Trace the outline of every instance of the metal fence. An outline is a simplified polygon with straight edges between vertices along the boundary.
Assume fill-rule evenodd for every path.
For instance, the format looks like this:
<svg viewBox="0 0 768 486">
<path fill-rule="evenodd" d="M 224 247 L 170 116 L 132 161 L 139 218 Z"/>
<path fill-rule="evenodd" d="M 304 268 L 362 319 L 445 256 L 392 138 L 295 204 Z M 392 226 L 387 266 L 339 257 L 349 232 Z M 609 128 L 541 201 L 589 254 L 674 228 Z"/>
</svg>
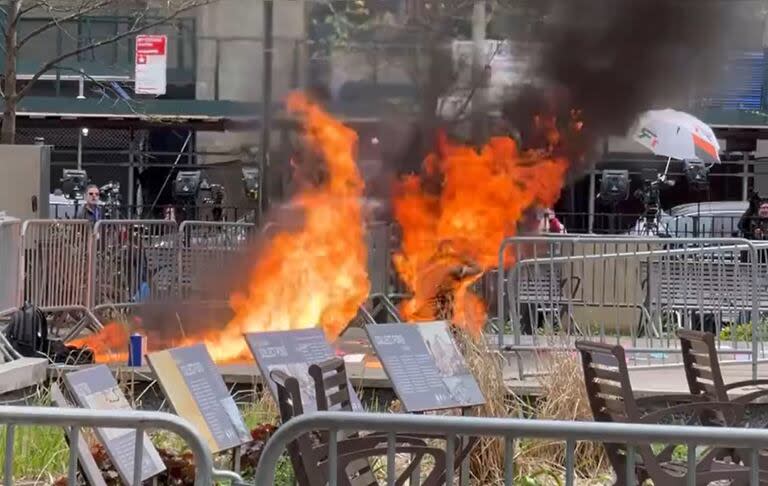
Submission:
<svg viewBox="0 0 768 486">
<path fill-rule="evenodd" d="M 216 269 L 229 268 L 241 261 L 250 244 L 258 233 L 255 225 L 246 223 L 228 223 L 193 221 L 185 221 L 179 227 L 180 242 L 179 247 L 179 292 L 182 299 L 203 298 L 227 301 L 226 289 L 207 277 Z"/>
<path fill-rule="evenodd" d="M 28 220 L 24 222 L 21 234 L 23 266 L 21 270 L 22 274 L 25 301 L 32 302 L 41 308 L 86 307 L 90 302 L 89 267 L 91 259 L 91 229 L 87 221 Z"/>
<path fill-rule="evenodd" d="M 731 209 L 726 212 L 704 208 L 699 215 L 695 212 L 678 215 L 665 214 L 651 224 L 647 224 L 645 216 L 639 213 L 594 213 L 558 212 L 556 216 L 570 234 L 579 234 L 592 233 L 606 235 L 642 236 L 650 234 L 673 238 L 730 238 L 742 235 L 739 226 L 746 203 L 744 208 Z"/>
<path fill-rule="evenodd" d="M 230 222 L 257 221 L 259 212 L 258 208 L 235 206 L 218 206 L 210 204 L 191 205 L 159 205 L 155 206 L 129 205 L 124 204 L 114 205 L 103 203 L 101 207 L 103 212 L 103 218 L 107 220 L 115 220 L 140 219 L 144 220 L 171 219 L 178 222 L 187 220 L 219 222 Z M 80 202 L 70 200 L 66 203 L 53 203 L 49 205 L 49 217 L 53 219 L 68 220 L 77 220 L 83 206 Z"/>
<path fill-rule="evenodd" d="M 134 305 L 146 301 L 175 297 L 178 280 L 178 227 L 175 222 L 165 221 L 108 220 L 96 222 L 93 233 L 93 255 L 92 274 L 93 296 L 92 305 L 95 310 L 106 307 L 120 307 Z"/>
<path fill-rule="evenodd" d="M 386 459 L 386 472 L 387 484 L 395 484 L 395 456 L 396 434 L 403 431 L 415 434 L 442 435 L 446 437 L 446 484 L 454 484 L 455 445 L 460 437 L 485 437 L 502 439 L 504 444 L 504 461 L 503 478 L 505 486 L 512 486 L 515 478 L 515 450 L 521 440 L 536 438 L 562 441 L 565 446 L 565 486 L 573 486 L 576 480 L 575 467 L 575 450 L 578 442 L 589 441 L 625 445 L 627 449 L 626 470 L 616 472 L 617 476 L 624 475 L 626 482 L 619 480 L 619 484 L 637 484 L 635 466 L 643 461 L 644 450 L 653 444 L 678 444 L 687 445 L 688 484 L 697 484 L 696 476 L 697 446 L 731 447 L 751 451 L 750 485 L 758 486 L 760 478 L 758 451 L 768 445 L 768 430 L 759 429 L 611 423 L 461 417 L 341 412 L 314 412 L 293 419 L 279 428 L 265 446 L 256 472 L 255 483 L 261 485 L 274 484 L 275 470 L 279 459 L 291 442 L 306 434 L 316 431 L 327 431 L 330 438 L 326 463 L 328 470 L 329 486 L 337 485 L 337 464 L 344 460 L 344 454 L 337 449 L 337 432 L 364 431 L 387 434 L 388 444 Z"/>
<path fill-rule="evenodd" d="M 627 237 L 520 237 L 506 240 L 499 251 L 499 269 L 507 266 L 509 270 L 495 274 L 498 343 L 501 348 L 516 352 L 571 347 L 576 336 L 591 336 L 602 341 L 611 340 L 626 347 L 636 364 L 641 359 L 648 364 L 666 363 L 667 352 L 678 347 L 675 331 L 680 327 L 705 329 L 716 334 L 719 352 L 733 356 L 750 354 L 755 376 L 759 357 L 764 351 L 762 312 L 768 312 L 768 270 L 765 246 L 741 239 L 670 239 Z M 737 325 L 748 325 L 750 330 L 739 337 L 735 331 Z"/>
<path fill-rule="evenodd" d="M 130 429 L 135 431 L 134 454 L 130 456 L 135 466 L 132 485 L 137 486 L 141 484 L 140 470 L 144 452 L 143 441 L 145 431 L 155 429 L 171 432 L 183 439 L 194 456 L 196 486 L 209 486 L 214 484 L 214 479 L 230 480 L 235 484 L 244 484 L 242 478 L 234 472 L 215 470 L 212 454 L 206 442 L 188 421 L 178 416 L 166 413 L 113 410 L 102 410 L 67 408 L 14 406 L 2 406 L 0 410 L 0 424 L 6 425 L 4 464 L 4 485 L 13 485 L 14 435 L 16 427 L 26 425 L 60 427 L 67 428 L 68 444 L 78 444 L 82 428 L 91 428 L 98 427 Z M 70 447 L 68 465 L 68 475 L 67 484 L 73 485 L 77 484 L 78 456 L 78 447 Z"/>
<path fill-rule="evenodd" d="M 157 220 L 103 220 L 93 225 L 83 220 L 27 220 L 23 225 L 16 219 L 1 219 L 0 224 L 0 272 L 4 277 L 0 283 L 0 314 L 7 313 L 20 307 L 26 300 L 46 312 L 73 311 L 87 314 L 88 318 L 82 322 L 99 324 L 92 312 L 108 308 L 123 308 L 167 298 L 198 299 L 204 295 L 209 299 L 226 301 L 228 296 L 214 285 L 205 286 L 207 272 L 228 265 L 234 265 L 252 241 L 256 233 L 254 224 L 195 221 L 187 221 L 178 226 L 173 221 Z"/>
<path fill-rule="evenodd" d="M 20 279 L 16 277 L 19 273 L 21 253 L 21 223 L 19 219 L 0 217 L 0 316 L 21 306 L 21 284 Z"/>
</svg>

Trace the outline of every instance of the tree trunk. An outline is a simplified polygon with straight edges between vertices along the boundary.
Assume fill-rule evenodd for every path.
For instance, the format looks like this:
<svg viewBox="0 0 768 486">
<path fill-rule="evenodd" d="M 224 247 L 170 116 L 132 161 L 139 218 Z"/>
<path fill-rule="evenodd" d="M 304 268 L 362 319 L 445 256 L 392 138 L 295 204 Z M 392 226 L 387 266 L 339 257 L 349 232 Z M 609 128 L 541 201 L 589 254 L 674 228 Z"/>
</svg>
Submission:
<svg viewBox="0 0 768 486">
<path fill-rule="evenodd" d="M 3 112 L 2 124 L 2 128 L 0 131 L 0 144 L 15 144 L 16 124 L 16 102 L 15 98 L 12 100 L 6 96 L 5 100 L 5 104 Z"/>
<path fill-rule="evenodd" d="M 17 42 L 17 33 L 18 17 L 21 7 L 22 0 L 13 0 L 11 7 L 8 12 L 8 19 L 6 28 L 5 43 L 5 49 L 6 53 L 5 60 L 4 83 L 3 82 L 4 105 L 2 123 L 0 130 L 0 143 L 5 144 L 14 144 L 16 132 L 16 113 L 18 100 L 17 89 L 17 59 L 18 55 Z"/>
</svg>

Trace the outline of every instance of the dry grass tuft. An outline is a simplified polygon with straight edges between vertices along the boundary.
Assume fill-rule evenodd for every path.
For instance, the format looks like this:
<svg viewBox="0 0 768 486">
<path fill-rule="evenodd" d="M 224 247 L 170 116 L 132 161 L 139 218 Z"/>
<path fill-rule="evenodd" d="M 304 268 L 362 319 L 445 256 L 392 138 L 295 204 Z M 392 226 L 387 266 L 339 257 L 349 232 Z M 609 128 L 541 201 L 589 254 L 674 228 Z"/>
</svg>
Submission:
<svg viewBox="0 0 768 486">
<path fill-rule="evenodd" d="M 504 358 L 500 352 L 491 348 L 483 337 L 475 338 L 465 331 L 460 329 L 455 329 L 456 341 L 468 365 L 487 401 L 486 405 L 476 409 L 475 414 L 479 416 L 490 417 L 507 417 L 511 415 L 516 415 L 514 411 L 519 409 L 515 400 L 509 398 L 503 377 Z M 470 472 L 473 479 L 477 484 L 487 485 L 494 484 L 503 484 L 504 460 L 504 444 L 502 439 L 489 438 L 481 440 L 474 450 L 470 458 Z"/>
<path fill-rule="evenodd" d="M 556 352 L 543 354 L 538 357 L 541 361 L 541 368 L 546 370 L 548 374 L 540 376 L 539 381 L 543 389 L 542 397 L 534 403 L 521 403 L 525 414 L 541 420 L 592 421 L 593 418 L 586 393 L 581 366 L 576 354 L 571 351 L 563 350 Z M 542 440 L 523 440 L 519 447 L 518 464 L 522 473 L 532 474 L 545 466 L 553 470 L 562 470 L 565 462 L 565 445 L 562 441 Z M 595 478 L 602 473 L 609 473 L 609 468 L 602 445 L 594 442 L 581 442 L 576 445 L 575 458 L 576 474 L 582 478 Z"/>
<path fill-rule="evenodd" d="M 275 401 L 267 390 L 265 390 L 258 395 L 254 402 L 243 408 L 243 416 L 247 426 L 252 428 L 258 425 L 267 424 L 280 425 L 280 416 L 278 407 Z"/>
<path fill-rule="evenodd" d="M 541 368 L 549 372 L 539 379 L 543 389 L 542 397 L 536 401 L 528 402 L 519 397 L 511 396 L 504 383 L 503 376 L 504 357 L 481 338 L 474 338 L 460 329 L 455 329 L 456 340 L 487 401 L 486 405 L 476 410 L 475 415 L 489 417 L 530 417 L 536 419 L 575 421 L 589 421 L 593 420 L 586 393 L 580 363 L 576 354 L 568 350 L 540 355 Z M 515 471 L 521 483 L 560 485 L 564 474 L 565 454 L 565 443 L 556 441 L 525 439 L 517 442 L 515 453 Z M 504 458 L 504 445 L 502 439 L 483 439 L 471 456 L 471 473 L 474 484 L 485 485 L 503 484 Z M 581 480 L 602 482 L 601 477 L 610 475 L 610 470 L 602 446 L 597 443 L 582 442 L 577 445 L 575 458 L 577 474 Z"/>
</svg>

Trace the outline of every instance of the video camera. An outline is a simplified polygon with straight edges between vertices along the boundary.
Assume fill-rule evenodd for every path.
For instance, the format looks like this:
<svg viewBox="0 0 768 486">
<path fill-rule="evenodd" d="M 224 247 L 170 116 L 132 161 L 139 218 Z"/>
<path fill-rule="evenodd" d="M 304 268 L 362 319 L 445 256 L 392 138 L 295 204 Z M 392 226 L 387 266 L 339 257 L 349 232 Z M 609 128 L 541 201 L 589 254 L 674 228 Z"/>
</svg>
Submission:
<svg viewBox="0 0 768 486">
<path fill-rule="evenodd" d="M 89 181 L 86 171 L 80 170 L 64 169 L 62 178 L 60 180 L 62 187 L 62 191 L 67 198 L 74 200 L 80 200 L 84 199 L 84 193 Z"/>
<path fill-rule="evenodd" d="M 101 196 L 101 202 L 104 208 L 105 219 L 112 219 L 119 216 L 119 208 L 121 204 L 120 183 L 115 181 L 110 181 L 106 184 L 101 186 L 99 189 Z"/>
<path fill-rule="evenodd" d="M 642 188 L 635 191 L 634 197 L 640 200 L 644 206 L 644 211 L 643 216 L 647 224 L 655 224 L 658 217 L 661 205 L 660 196 L 662 190 L 674 186 L 675 180 L 667 180 L 654 169 L 642 169 L 641 178 L 643 184 Z"/>
</svg>

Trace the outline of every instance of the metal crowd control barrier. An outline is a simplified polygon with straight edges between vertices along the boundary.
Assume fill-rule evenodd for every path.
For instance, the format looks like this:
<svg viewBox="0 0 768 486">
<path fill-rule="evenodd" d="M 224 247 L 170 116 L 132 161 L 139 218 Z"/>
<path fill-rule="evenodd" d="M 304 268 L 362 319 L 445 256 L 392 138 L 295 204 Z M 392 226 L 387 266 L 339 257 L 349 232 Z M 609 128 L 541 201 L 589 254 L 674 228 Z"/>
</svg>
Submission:
<svg viewBox="0 0 768 486">
<path fill-rule="evenodd" d="M 20 272 L 21 244 L 21 223 L 19 219 L 0 217 L 0 316 L 13 311 L 21 305 L 21 282 L 18 276 Z"/>
<path fill-rule="evenodd" d="M 87 221 L 28 220 L 24 222 L 22 233 L 24 300 L 33 303 L 41 308 L 87 306 L 89 302 L 89 266 L 91 254 L 90 240 L 91 228 Z"/>
<path fill-rule="evenodd" d="M 206 277 L 215 270 L 237 264 L 256 234 L 256 226 L 248 223 L 206 222 L 198 221 L 183 221 L 179 227 L 179 292 L 182 299 L 203 297 L 207 300 L 227 301 L 226 287 L 218 285 Z"/>
<path fill-rule="evenodd" d="M 23 290 L 23 301 L 32 303 L 45 312 L 76 312 L 83 315 L 78 324 L 70 331 L 70 335 L 76 335 L 83 327 L 88 327 L 95 331 L 101 328 L 101 324 L 90 310 L 91 293 L 90 266 L 92 260 L 91 233 L 90 224 L 86 221 L 42 220 L 26 220 L 22 226 L 21 239 L 21 267 L 17 277 Z"/>
<path fill-rule="evenodd" d="M 395 452 L 396 434 L 405 431 L 418 434 L 437 434 L 446 436 L 446 484 L 454 485 L 455 444 L 459 437 L 470 435 L 504 439 L 504 486 L 512 486 L 515 476 L 514 460 L 517 441 L 532 438 L 562 440 L 566 449 L 565 486 L 573 486 L 576 480 L 575 463 L 575 449 L 578 442 L 593 441 L 615 444 L 627 444 L 626 471 L 616 471 L 617 475 L 624 474 L 627 480 L 621 484 L 635 484 L 635 466 L 640 458 L 636 450 L 638 446 L 657 444 L 686 444 L 688 448 L 688 465 L 696 464 L 697 446 L 731 447 L 752 450 L 750 485 L 759 485 L 759 450 L 768 446 L 768 430 L 758 429 L 587 422 L 415 415 L 342 412 L 315 412 L 300 416 L 281 426 L 268 442 L 263 451 L 256 472 L 255 483 L 259 485 L 274 485 L 275 471 L 279 459 L 290 443 L 303 435 L 316 431 L 327 431 L 330 438 L 327 464 L 328 470 L 329 486 L 336 486 L 338 453 L 336 437 L 339 431 L 367 431 L 388 434 L 388 447 L 386 465 L 387 484 L 395 484 Z M 688 484 L 696 484 L 696 467 L 689 467 Z"/>
<path fill-rule="evenodd" d="M 209 486 L 214 484 L 214 479 L 228 480 L 236 484 L 244 484 L 242 478 L 234 472 L 215 470 L 212 454 L 206 442 L 188 421 L 175 415 L 158 412 L 151 412 L 44 407 L 12 406 L 0 406 L 0 424 L 6 425 L 6 443 L 4 459 L 4 484 L 8 485 L 13 484 L 14 435 L 15 427 L 27 425 L 61 427 L 69 428 L 68 432 L 69 444 L 77 444 L 82 428 L 100 427 L 130 429 L 135 430 L 137 439 L 134 444 L 134 464 L 142 464 L 144 432 L 151 429 L 160 429 L 175 433 L 186 442 L 195 459 L 195 486 Z M 77 447 L 70 447 L 69 455 L 67 484 L 75 485 L 78 467 Z M 134 486 L 141 485 L 140 474 L 134 474 Z"/>
<path fill-rule="evenodd" d="M 173 221 L 125 220 L 104 220 L 96 223 L 93 234 L 93 262 L 92 266 L 93 310 L 97 311 L 106 308 L 130 307 L 146 301 L 176 297 L 179 279 L 178 266 L 178 227 Z"/>
<path fill-rule="evenodd" d="M 666 359 L 665 354 L 678 348 L 675 329 L 701 327 L 717 334 L 719 353 L 731 355 L 751 355 L 753 379 L 757 377 L 757 365 L 763 345 L 760 312 L 768 309 L 768 267 L 759 261 L 765 254 L 765 247 L 743 239 L 673 239 L 626 237 L 519 237 L 505 240 L 499 251 L 499 269 L 511 260 L 515 262 L 508 270 L 497 274 L 498 343 L 501 349 L 517 352 L 570 348 L 576 336 L 591 336 L 602 341 L 610 339 L 624 346 L 636 362 L 641 355 L 649 364 L 662 364 Z M 754 324 L 749 343 L 737 339 L 734 324 Z M 721 331 L 730 324 L 731 339 L 720 339 Z"/>
</svg>

